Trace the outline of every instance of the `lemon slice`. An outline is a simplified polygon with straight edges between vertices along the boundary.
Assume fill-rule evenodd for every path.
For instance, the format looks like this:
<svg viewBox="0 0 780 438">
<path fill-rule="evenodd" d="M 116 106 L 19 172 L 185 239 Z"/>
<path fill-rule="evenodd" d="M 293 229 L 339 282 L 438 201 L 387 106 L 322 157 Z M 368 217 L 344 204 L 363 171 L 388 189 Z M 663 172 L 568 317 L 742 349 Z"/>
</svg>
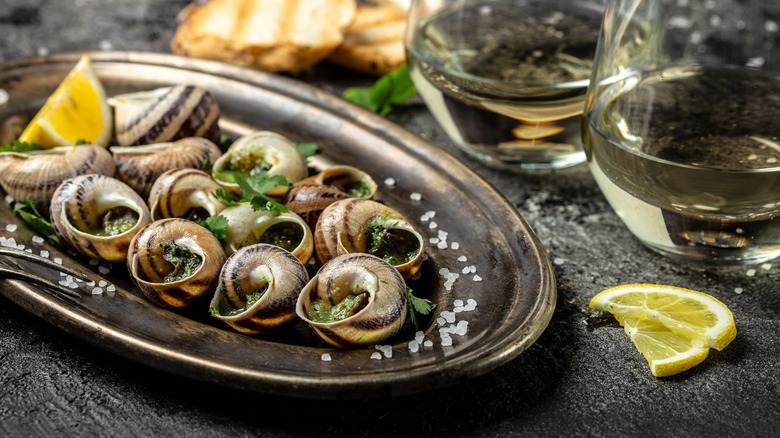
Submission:
<svg viewBox="0 0 780 438">
<path fill-rule="evenodd" d="M 653 375 L 657 377 L 665 377 L 677 374 L 693 367 L 705 360 L 708 355 L 710 348 L 700 341 L 678 336 L 668 328 L 659 322 L 615 315 L 629 337 L 637 348 L 647 361 Z"/>
<path fill-rule="evenodd" d="M 53 93 L 21 134 L 19 141 L 34 143 L 46 148 L 75 144 L 79 140 L 107 147 L 113 130 L 112 113 L 107 102 L 105 89 L 95 74 L 89 57 L 84 55 Z"/>
<path fill-rule="evenodd" d="M 672 286 L 651 284 L 628 284 L 607 289 L 594 296 L 589 303 L 591 308 L 609 312 L 616 316 L 655 321 L 666 327 L 674 334 L 693 341 L 699 341 L 704 345 L 720 350 L 727 346 L 736 337 L 736 327 L 732 313 L 723 303 L 710 295 L 700 292 Z"/>
</svg>

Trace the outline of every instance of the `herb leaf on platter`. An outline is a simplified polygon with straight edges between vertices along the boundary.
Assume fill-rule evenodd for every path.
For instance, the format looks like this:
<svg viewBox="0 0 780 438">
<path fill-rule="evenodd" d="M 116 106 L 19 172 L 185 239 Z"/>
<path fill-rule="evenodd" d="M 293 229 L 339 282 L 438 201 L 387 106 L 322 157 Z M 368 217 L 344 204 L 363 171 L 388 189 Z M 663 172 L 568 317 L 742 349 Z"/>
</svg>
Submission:
<svg viewBox="0 0 780 438">
<path fill-rule="evenodd" d="M 27 199 L 23 201 L 16 201 L 14 205 L 14 213 L 16 214 L 33 229 L 47 239 L 59 245 L 59 240 L 55 233 L 52 225 L 49 220 L 40 213 L 36 208 L 34 204 L 31 200 Z"/>
<path fill-rule="evenodd" d="M 397 106 L 402 104 L 412 97 L 413 97 L 416 91 L 409 72 L 407 64 L 405 64 L 397 69 L 379 78 L 375 84 L 371 87 L 352 87 L 345 90 L 342 96 L 347 100 L 384 116 L 388 114 Z"/>
</svg>

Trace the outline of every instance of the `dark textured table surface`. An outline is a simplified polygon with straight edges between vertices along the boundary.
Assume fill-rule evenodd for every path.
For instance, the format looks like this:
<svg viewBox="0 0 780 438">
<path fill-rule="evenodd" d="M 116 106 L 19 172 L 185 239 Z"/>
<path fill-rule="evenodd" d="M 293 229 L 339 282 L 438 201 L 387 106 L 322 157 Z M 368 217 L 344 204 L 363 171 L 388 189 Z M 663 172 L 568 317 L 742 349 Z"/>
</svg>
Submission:
<svg viewBox="0 0 780 438">
<path fill-rule="evenodd" d="M 451 387 L 412 396 L 361 401 L 313 401 L 263 395 L 209 386 L 132 362 L 63 333 L 5 299 L 0 299 L 0 436 L 96 435 L 139 436 L 380 436 L 437 435 L 446 436 L 565 435 L 775 435 L 780 421 L 780 260 L 764 266 L 722 268 L 674 263 L 648 250 L 635 240 L 608 206 L 584 165 L 566 171 L 516 174 L 496 172 L 471 162 L 454 148 L 418 99 L 390 116 L 392 120 L 425 137 L 466 162 L 507 197 L 534 229 L 550 255 L 558 287 L 558 305 L 549 327 L 532 347 L 505 365 L 485 375 Z M 617 324 L 588 311 L 588 299 L 604 288 L 628 282 L 657 282 L 687 287 L 711 293 L 732 308 L 740 334 L 725 351 L 713 351 L 703 364 L 672 378 L 654 379 L 642 358 Z M 171 52 L 168 45 L 176 25 L 175 16 L 188 0 L 2 0 L 0 11 L 0 61 L 63 52 L 110 50 Z M 338 94 L 347 84 L 367 84 L 370 80 L 327 67 L 297 78 Z"/>
</svg>

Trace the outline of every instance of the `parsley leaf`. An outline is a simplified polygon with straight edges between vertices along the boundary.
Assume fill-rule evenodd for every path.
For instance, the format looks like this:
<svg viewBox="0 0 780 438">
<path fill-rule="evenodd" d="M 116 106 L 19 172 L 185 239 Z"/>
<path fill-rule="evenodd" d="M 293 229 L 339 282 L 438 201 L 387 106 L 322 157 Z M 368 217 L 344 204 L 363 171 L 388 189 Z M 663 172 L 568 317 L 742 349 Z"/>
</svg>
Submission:
<svg viewBox="0 0 780 438">
<path fill-rule="evenodd" d="M 397 106 L 405 102 L 415 94 L 415 88 L 410 75 L 407 65 L 405 64 L 397 69 L 383 76 L 371 87 L 352 87 L 345 90 L 342 96 L 347 100 L 384 116 L 388 114 Z"/>
<path fill-rule="evenodd" d="M 220 242 L 220 243 L 224 244 L 225 242 L 229 220 L 222 215 L 214 215 L 216 216 L 211 216 L 204 220 L 198 223 L 202 226 L 207 229 L 215 235 Z"/>
<path fill-rule="evenodd" d="M 18 140 L 15 140 L 11 143 L 0 147 L 0 152 L 25 152 L 39 150 L 44 148 L 34 143 L 22 142 Z"/>
<path fill-rule="evenodd" d="M 80 138 L 75 141 L 74 145 L 78 146 L 79 145 L 83 145 L 91 143 L 82 138 Z"/>
<path fill-rule="evenodd" d="M 218 145 L 223 153 L 226 152 L 235 140 L 230 136 L 224 133 L 221 133 L 220 136 Z"/>
<path fill-rule="evenodd" d="M 221 189 L 217 189 L 214 195 L 223 205 L 228 206 L 234 206 L 239 204 L 239 202 L 235 200 L 231 193 L 224 189 L 220 188 Z"/>
<path fill-rule="evenodd" d="M 47 218 L 41 215 L 36 208 L 34 204 L 29 198 L 23 201 L 16 201 L 14 205 L 14 212 L 25 222 L 32 228 L 39 233 L 45 238 L 55 243 L 59 244 L 59 240 L 55 233 L 52 225 Z"/>
<path fill-rule="evenodd" d="M 223 170 L 219 171 L 215 170 L 212 170 L 212 177 L 216 180 L 221 181 L 227 183 L 236 183 L 236 175 L 240 175 L 240 172 L 233 170 Z"/>
<path fill-rule="evenodd" d="M 409 303 L 409 315 L 416 330 L 421 330 L 421 325 L 419 320 L 416 314 L 425 315 L 429 315 L 437 306 L 427 299 L 416 297 L 413 293 L 411 288 L 407 287 L 407 299 Z"/>
<path fill-rule="evenodd" d="M 265 171 L 245 178 L 244 175 L 236 174 L 236 182 L 241 190 L 241 202 L 249 202 L 255 211 L 264 210 L 286 212 L 290 210 L 287 207 L 267 197 L 265 193 L 277 187 L 282 186 L 290 187 L 290 184 L 284 176 L 280 175 L 269 176 Z"/>
<path fill-rule="evenodd" d="M 313 142 L 308 143 L 299 143 L 295 145 L 304 158 L 305 159 L 312 156 L 316 155 L 318 152 L 318 144 Z"/>
<path fill-rule="evenodd" d="M 205 171 L 206 171 L 210 170 L 213 166 L 213 164 L 210 160 L 209 158 L 203 158 L 201 162 L 201 169 Z"/>
</svg>

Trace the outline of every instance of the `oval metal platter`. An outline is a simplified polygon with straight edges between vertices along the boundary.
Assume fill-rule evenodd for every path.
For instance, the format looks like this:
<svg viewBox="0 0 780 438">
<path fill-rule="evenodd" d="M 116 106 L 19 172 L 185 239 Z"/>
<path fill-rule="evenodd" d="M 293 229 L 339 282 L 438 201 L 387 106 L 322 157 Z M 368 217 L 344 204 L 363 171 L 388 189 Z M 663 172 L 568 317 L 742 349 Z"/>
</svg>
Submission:
<svg viewBox="0 0 780 438">
<path fill-rule="evenodd" d="M 230 331 L 209 317 L 205 308 L 184 314 L 157 308 L 132 286 L 123 264 L 109 266 L 41 242 L 13 213 L 9 203 L 0 204 L 0 235 L 5 243 L 20 246 L 36 255 L 44 254 L 93 278 L 96 285 L 81 284 L 77 299 L 15 280 L 0 279 L 0 294 L 62 330 L 112 352 L 156 368 L 209 383 L 265 393 L 308 398 L 368 398 L 414 393 L 450 385 L 487 372 L 517 356 L 532 344 L 546 328 L 555 307 L 556 290 L 548 257 L 531 228 L 503 196 L 458 160 L 405 129 L 323 91 L 291 79 L 214 62 L 150 53 L 102 52 L 90 54 L 93 64 L 109 95 L 186 83 L 203 86 L 215 95 L 222 109 L 222 129 L 235 137 L 261 128 L 280 132 L 299 142 L 317 142 L 320 150 L 313 162 L 317 167 L 339 162 L 367 170 L 380 185 L 378 200 L 402 212 L 430 241 L 419 279 L 409 281 L 415 295 L 431 299 L 437 306 L 420 336 L 408 322 L 402 333 L 380 348 L 336 350 L 315 339 L 301 322 L 268 337 L 251 337 Z M 0 66 L 0 87 L 8 93 L 9 100 L 0 106 L 0 123 L 16 115 L 32 116 L 78 60 L 79 53 L 11 61 Z M 60 273 L 0 257 L 1 261 L 58 281 Z"/>
</svg>

